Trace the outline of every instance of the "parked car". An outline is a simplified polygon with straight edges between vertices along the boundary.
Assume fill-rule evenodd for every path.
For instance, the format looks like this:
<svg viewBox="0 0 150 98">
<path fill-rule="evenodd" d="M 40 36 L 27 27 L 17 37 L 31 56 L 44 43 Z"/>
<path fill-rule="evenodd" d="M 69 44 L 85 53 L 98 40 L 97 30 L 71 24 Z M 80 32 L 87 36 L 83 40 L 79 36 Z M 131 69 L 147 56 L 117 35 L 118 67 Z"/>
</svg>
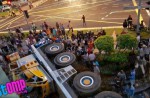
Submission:
<svg viewBox="0 0 150 98">
<path fill-rule="evenodd" d="M 0 8 L 1 13 L 2 12 L 6 11 L 10 11 L 11 7 L 12 6 L 6 5 L 2 5 Z"/>
</svg>

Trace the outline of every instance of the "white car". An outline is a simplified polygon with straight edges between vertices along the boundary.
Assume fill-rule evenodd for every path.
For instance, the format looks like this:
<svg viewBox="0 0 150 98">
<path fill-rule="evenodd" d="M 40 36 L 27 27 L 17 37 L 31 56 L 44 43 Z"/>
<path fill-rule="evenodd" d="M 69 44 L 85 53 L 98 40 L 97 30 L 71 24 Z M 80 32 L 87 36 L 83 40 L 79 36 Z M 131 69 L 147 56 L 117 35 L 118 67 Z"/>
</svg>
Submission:
<svg viewBox="0 0 150 98">
<path fill-rule="evenodd" d="M 0 11 L 4 12 L 5 11 L 9 11 L 11 8 L 11 6 L 7 5 L 3 5 L 0 7 Z"/>
</svg>

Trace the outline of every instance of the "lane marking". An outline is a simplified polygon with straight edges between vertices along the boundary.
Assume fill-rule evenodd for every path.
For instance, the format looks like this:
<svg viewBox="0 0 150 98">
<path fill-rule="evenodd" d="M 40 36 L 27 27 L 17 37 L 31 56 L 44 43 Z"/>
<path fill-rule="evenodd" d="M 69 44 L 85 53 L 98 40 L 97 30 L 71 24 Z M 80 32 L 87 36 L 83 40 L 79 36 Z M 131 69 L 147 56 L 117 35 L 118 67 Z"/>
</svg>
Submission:
<svg viewBox="0 0 150 98">
<path fill-rule="evenodd" d="M 11 18 L 11 19 L 7 21 L 2 23 L 1 25 L 0 23 L 0 26 L 2 26 L 9 22 L 13 20 L 13 18 Z"/>
<path fill-rule="evenodd" d="M 122 20 L 127 18 L 104 18 L 104 20 Z"/>
<path fill-rule="evenodd" d="M 13 20 L 6 23 L 2 26 L 0 26 L 0 29 L 6 26 L 11 23 L 12 23 L 22 17 L 24 15 L 20 15 L 22 16 L 19 16 L 14 19 L 11 19 Z"/>
<path fill-rule="evenodd" d="M 116 22 L 107 22 L 107 21 L 96 21 L 96 20 L 91 20 L 91 22 L 105 22 L 105 23 L 116 23 L 116 24 L 121 24 Z M 20 18 L 20 17 L 17 18 L 15 20 L 12 20 L 12 21 L 2 26 L 1 26 L 1 28 L 13 22 Z M 65 19 L 65 18 L 62 17 L 59 17 L 60 18 L 62 19 L 62 18 Z M 106 0 L 105 2 L 107 1 L 111 1 L 111 0 Z M 90 6 L 89 8 L 85 8 L 88 9 L 91 8 Z M 66 18 L 66 19 L 71 19 L 71 18 Z M 42 19 L 42 20 L 45 20 L 45 19 Z M 68 13 L 69 15 L 70 13 Z M 56 18 L 55 16 L 54 18 Z M 41 21 L 40 19 L 39 21 Z M 89 19 L 88 21 L 90 21 Z M 79 11 L 76 11 L 79 12 Z M 62 14 L 65 15 L 65 14 Z M 21 16 L 21 17 L 23 17 Z M 112 2 L 111 2 L 112 3 Z M 54 10 L 54 9 L 53 9 Z M 55 9 L 56 10 L 56 9 Z M 85 10 L 85 9 L 84 10 Z M 57 17 L 58 18 L 58 17 Z M 73 20 L 73 19 L 72 19 Z M 19 25 L 20 25 L 20 24 Z"/>
<path fill-rule="evenodd" d="M 12 23 L 10 23 L 7 27 L 6 29 L 10 29 L 9 28 Z"/>
<path fill-rule="evenodd" d="M 42 17 L 46 17 L 46 18 L 35 21 L 34 20 L 31 22 L 29 22 L 30 25 L 33 21 L 34 23 L 39 22 L 45 20 L 47 20 L 51 18 L 55 18 L 68 20 L 72 20 L 81 21 L 81 19 L 67 18 L 62 17 L 48 16 L 42 16 L 40 15 Z M 103 23 L 116 24 L 122 25 L 122 23 L 116 22 L 103 21 L 91 20 L 85 20 L 88 22 Z M 26 23 L 24 23 L 10 27 L 11 28 L 13 28 L 21 26 L 26 25 Z M 0 31 L 6 30 L 7 29 L 4 29 Z M 39 16 L 39 15 L 35 15 L 38 16 Z"/>
<path fill-rule="evenodd" d="M 58 14 L 60 15 L 54 15 L 57 16 L 68 15 L 69 14 L 78 12 L 90 9 L 98 6 L 102 5 L 104 4 L 100 4 L 96 5 L 89 7 L 79 10 L 66 13 Z M 111 3 L 113 2 L 107 2 L 109 3 L 107 4 Z M 114 2 L 116 1 L 112 1 Z"/>
<path fill-rule="evenodd" d="M 2 19 L 4 18 L 0 19 L 0 22 L 2 22 L 8 19 L 9 18 L 11 17 L 6 17 L 8 18 Z"/>
<path fill-rule="evenodd" d="M 106 17 L 110 16 L 108 15 L 104 16 Z"/>
<path fill-rule="evenodd" d="M 35 15 L 38 16 L 50 18 L 56 18 L 60 19 L 73 20 L 81 21 L 81 19 L 68 18 L 55 16 L 49 16 L 39 15 Z M 85 21 L 92 22 L 96 22 L 100 23 L 101 22 L 106 23 L 119 24 L 123 24 L 119 22 L 113 22 L 103 21 L 91 20 L 87 20 Z"/>
<path fill-rule="evenodd" d="M 123 13 L 135 11 L 136 10 L 119 10 L 121 11 L 116 11 L 110 12 L 110 14 L 115 13 Z"/>
<path fill-rule="evenodd" d="M 106 21 L 108 19 L 116 19 L 116 20 L 120 18 L 107 18 L 105 17 L 107 17 L 112 14 L 117 13 L 122 13 L 134 11 L 136 10 L 124 10 L 122 11 L 115 11 L 111 12 L 107 15 L 106 16 L 101 18 L 101 20 L 104 20 L 106 18 Z"/>
<path fill-rule="evenodd" d="M 114 11 L 109 13 L 108 15 L 105 16 L 106 16 L 101 18 L 101 20 L 104 20 L 105 19 L 105 17 L 108 17 L 110 15 L 115 13 L 125 13 L 125 12 L 131 12 L 131 11 L 135 11 L 135 10 L 122 10 L 122 11 Z M 109 18 L 110 20 L 111 18 Z M 106 18 L 107 19 L 107 18 Z M 113 18 L 112 19 L 113 19 Z"/>
<path fill-rule="evenodd" d="M 143 19 L 142 15 L 140 13 L 140 18 L 139 22 L 140 24 Z M 138 6 L 136 2 L 136 0 L 132 0 L 134 6 Z M 135 10 L 138 16 L 138 9 L 135 9 Z M 144 22 L 144 24 L 145 24 L 145 23 Z"/>
<path fill-rule="evenodd" d="M 148 10 L 146 10 L 147 13 L 150 18 L 150 11 Z"/>
</svg>

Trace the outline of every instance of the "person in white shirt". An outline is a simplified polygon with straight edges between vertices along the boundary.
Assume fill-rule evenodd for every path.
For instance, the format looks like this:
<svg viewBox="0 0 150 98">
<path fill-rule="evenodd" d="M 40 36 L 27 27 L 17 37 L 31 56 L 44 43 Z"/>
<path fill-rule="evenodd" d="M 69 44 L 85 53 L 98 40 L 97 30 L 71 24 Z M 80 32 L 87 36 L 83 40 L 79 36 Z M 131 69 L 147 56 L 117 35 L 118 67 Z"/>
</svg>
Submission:
<svg viewBox="0 0 150 98">
<path fill-rule="evenodd" d="M 90 61 L 94 61 L 96 57 L 94 53 L 92 51 L 89 55 L 89 59 Z"/>
<path fill-rule="evenodd" d="M 137 41 L 140 42 L 141 36 L 139 35 L 137 35 Z"/>
<path fill-rule="evenodd" d="M 143 47 L 144 54 L 146 62 L 147 61 L 149 61 L 149 51 L 150 53 L 149 47 L 144 44 Z"/>
<path fill-rule="evenodd" d="M 89 61 L 88 53 L 86 51 L 83 56 L 82 54 L 83 61 L 87 66 L 88 64 L 88 59 Z"/>
<path fill-rule="evenodd" d="M 92 52 L 89 54 L 90 66 L 89 66 L 92 71 L 93 71 L 93 62 L 96 58 L 95 54 Z"/>
</svg>

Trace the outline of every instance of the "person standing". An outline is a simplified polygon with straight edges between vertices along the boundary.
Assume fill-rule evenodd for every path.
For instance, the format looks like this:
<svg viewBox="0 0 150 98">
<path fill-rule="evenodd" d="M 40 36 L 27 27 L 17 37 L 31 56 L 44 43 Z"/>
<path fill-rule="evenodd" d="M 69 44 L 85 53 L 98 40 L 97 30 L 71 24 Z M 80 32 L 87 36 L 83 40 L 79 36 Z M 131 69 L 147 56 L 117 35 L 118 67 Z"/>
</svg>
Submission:
<svg viewBox="0 0 150 98">
<path fill-rule="evenodd" d="M 123 27 L 125 32 L 127 32 L 127 28 L 128 24 L 126 18 L 123 23 Z"/>
<path fill-rule="evenodd" d="M 132 68 L 130 74 L 130 82 L 132 86 L 135 84 L 135 76 L 136 72 L 135 74 L 135 68 Z"/>
<path fill-rule="evenodd" d="M 128 28 L 130 28 L 130 30 L 133 24 L 132 23 L 133 19 L 132 18 L 130 14 L 127 20 L 128 22 Z"/>
<path fill-rule="evenodd" d="M 35 34 L 36 32 L 36 28 L 37 28 L 35 24 L 33 22 L 31 26 L 32 28 L 32 30 Z"/>
<path fill-rule="evenodd" d="M 120 81 L 123 82 L 125 82 L 126 79 L 126 75 L 124 71 L 122 70 L 116 75 L 118 76 Z"/>
<path fill-rule="evenodd" d="M 135 53 L 133 49 L 129 54 L 128 59 L 129 65 L 130 67 L 134 67 L 136 63 L 137 58 Z"/>
<path fill-rule="evenodd" d="M 45 21 L 44 24 L 45 29 L 48 29 L 48 25 Z"/>
<path fill-rule="evenodd" d="M 83 27 L 86 26 L 85 16 L 83 14 L 82 18 L 83 22 Z"/>
<path fill-rule="evenodd" d="M 59 26 L 60 27 L 57 21 L 56 24 L 56 29 L 59 30 Z"/>
<path fill-rule="evenodd" d="M 127 94 L 128 98 L 133 98 L 134 96 L 135 91 L 135 87 L 130 83 L 127 85 L 129 86 L 127 90 Z"/>
<path fill-rule="evenodd" d="M 11 36 L 13 35 L 13 31 L 10 29 L 8 29 L 8 33 L 10 37 Z"/>
<path fill-rule="evenodd" d="M 96 59 L 96 55 L 91 51 L 89 55 L 90 66 L 89 67 L 92 71 L 93 69 L 91 65 L 93 65 L 93 61 Z"/>
<path fill-rule="evenodd" d="M 19 27 L 19 29 L 21 33 L 20 32 L 20 37 L 23 38 L 24 37 L 23 28 L 21 27 Z"/>
<path fill-rule="evenodd" d="M 144 28 L 144 21 L 142 20 L 140 24 L 140 30 L 143 30 Z"/>
<path fill-rule="evenodd" d="M 94 74 L 95 72 L 96 74 L 100 75 L 100 71 L 99 67 L 94 64 L 93 67 Z"/>
<path fill-rule="evenodd" d="M 65 29 L 62 23 L 60 26 L 60 29 L 62 33 L 62 35 L 67 35 L 65 33 Z"/>
<path fill-rule="evenodd" d="M 15 28 L 15 31 L 18 37 L 20 37 L 21 33 L 20 29 L 19 28 Z"/>
<path fill-rule="evenodd" d="M 69 28 L 68 33 L 71 31 L 73 32 L 73 27 L 70 20 L 68 22 L 68 30 Z"/>
<path fill-rule="evenodd" d="M 146 61 L 148 62 L 149 60 L 149 53 L 150 51 L 149 46 L 144 44 L 143 46 L 144 56 Z"/>
<path fill-rule="evenodd" d="M 57 36 L 57 32 L 55 28 L 53 26 L 53 33 L 52 31 L 53 37 L 55 37 Z"/>
</svg>

